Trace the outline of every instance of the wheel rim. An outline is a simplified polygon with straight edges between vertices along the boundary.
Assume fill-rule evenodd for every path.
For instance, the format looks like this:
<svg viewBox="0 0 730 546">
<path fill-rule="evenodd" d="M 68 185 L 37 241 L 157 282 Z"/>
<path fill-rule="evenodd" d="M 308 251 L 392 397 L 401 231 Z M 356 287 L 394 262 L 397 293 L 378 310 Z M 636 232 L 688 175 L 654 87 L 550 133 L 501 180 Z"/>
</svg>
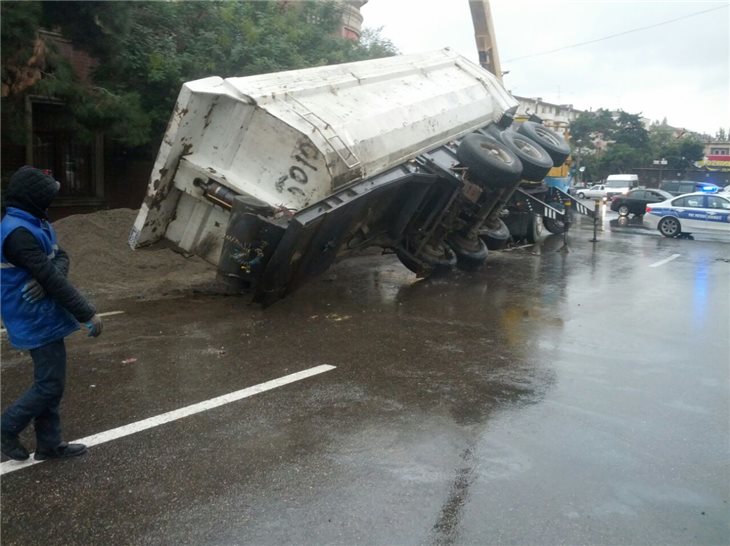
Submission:
<svg viewBox="0 0 730 546">
<path fill-rule="evenodd" d="M 541 137 L 548 141 L 552 144 L 556 146 L 560 146 L 559 140 L 551 133 L 545 130 L 543 127 L 537 126 L 534 131 Z"/>
<path fill-rule="evenodd" d="M 514 138 L 514 142 L 515 146 L 524 154 L 535 159 L 542 159 L 542 154 L 531 144 L 521 139 Z"/>
<path fill-rule="evenodd" d="M 544 226 L 542 216 L 536 214 L 533 218 L 533 225 L 534 233 L 536 237 L 540 237 L 544 230 Z"/>
<path fill-rule="evenodd" d="M 628 207 L 624 205 L 624 206 L 619 207 L 618 211 L 620 215 L 625 216 L 627 216 L 629 213 Z"/>
<path fill-rule="evenodd" d="M 483 141 L 478 145 L 488 153 L 499 158 L 500 161 L 506 164 L 512 164 L 513 162 L 512 158 L 502 149 L 491 142 Z"/>
<path fill-rule="evenodd" d="M 672 218 L 668 218 L 664 220 L 663 219 L 660 229 L 663 235 L 673 235 L 677 233 L 678 229 L 678 223 L 676 219 Z"/>
</svg>

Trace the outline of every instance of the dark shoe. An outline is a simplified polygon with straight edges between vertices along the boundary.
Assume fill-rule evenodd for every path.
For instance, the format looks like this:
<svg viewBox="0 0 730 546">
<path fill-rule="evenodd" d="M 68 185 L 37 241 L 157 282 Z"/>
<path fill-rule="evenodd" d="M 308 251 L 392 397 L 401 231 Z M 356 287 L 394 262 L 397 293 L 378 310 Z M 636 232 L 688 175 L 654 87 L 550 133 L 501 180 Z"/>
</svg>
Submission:
<svg viewBox="0 0 730 546">
<path fill-rule="evenodd" d="M 69 444 L 64 442 L 52 449 L 38 449 L 34 455 L 34 459 L 39 460 L 60 459 L 64 459 L 82 455 L 87 451 L 86 445 L 77 443 L 73 443 Z"/>
<path fill-rule="evenodd" d="M 0 433 L 0 451 L 10 459 L 22 461 L 29 459 L 29 452 L 20 442 L 18 436 L 12 435 L 8 433 Z"/>
</svg>

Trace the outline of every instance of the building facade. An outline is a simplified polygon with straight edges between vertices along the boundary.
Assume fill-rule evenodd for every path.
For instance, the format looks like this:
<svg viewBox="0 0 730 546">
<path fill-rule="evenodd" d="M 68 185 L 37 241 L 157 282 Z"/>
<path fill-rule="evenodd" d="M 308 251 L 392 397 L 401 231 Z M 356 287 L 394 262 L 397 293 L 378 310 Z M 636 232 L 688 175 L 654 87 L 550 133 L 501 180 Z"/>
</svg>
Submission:
<svg viewBox="0 0 730 546">
<path fill-rule="evenodd" d="M 528 117 L 531 115 L 535 115 L 542 119 L 546 126 L 564 135 L 567 133 L 570 124 L 583 112 L 574 108 L 572 104 L 562 105 L 547 102 L 540 98 L 530 98 L 514 95 L 514 97 L 519 103 L 517 114 L 518 117 Z"/>
</svg>

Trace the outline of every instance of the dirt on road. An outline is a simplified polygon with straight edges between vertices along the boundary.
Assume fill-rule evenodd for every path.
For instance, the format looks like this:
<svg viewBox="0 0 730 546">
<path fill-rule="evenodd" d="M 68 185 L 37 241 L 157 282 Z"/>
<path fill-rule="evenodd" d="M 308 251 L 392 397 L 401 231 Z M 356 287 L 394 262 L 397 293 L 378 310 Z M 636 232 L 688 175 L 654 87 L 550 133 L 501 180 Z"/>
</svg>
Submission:
<svg viewBox="0 0 730 546">
<path fill-rule="evenodd" d="M 215 292 L 221 290 L 216 281 L 215 267 L 196 256 L 186 256 L 172 248 L 170 244 L 162 242 L 147 248 L 132 250 L 127 241 L 138 211 L 130 209 L 113 209 L 87 214 L 70 216 L 54 223 L 60 246 L 69 254 L 71 261 L 70 280 L 98 304 L 105 300 L 126 299 L 131 298 L 144 300 L 178 296 L 195 292 Z"/>
</svg>

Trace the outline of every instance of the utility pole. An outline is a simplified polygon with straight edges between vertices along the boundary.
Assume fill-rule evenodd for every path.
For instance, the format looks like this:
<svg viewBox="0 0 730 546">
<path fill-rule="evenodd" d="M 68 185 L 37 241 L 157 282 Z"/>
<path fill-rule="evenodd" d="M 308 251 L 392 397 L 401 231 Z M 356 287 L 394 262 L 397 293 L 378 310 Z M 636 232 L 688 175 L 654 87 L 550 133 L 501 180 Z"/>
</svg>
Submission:
<svg viewBox="0 0 730 546">
<path fill-rule="evenodd" d="M 502 74 L 501 65 L 497 48 L 497 44 L 490 7 L 489 0 L 469 0 L 469 3 L 479 58 L 479 64 L 484 68 L 492 72 L 502 82 Z"/>
</svg>

